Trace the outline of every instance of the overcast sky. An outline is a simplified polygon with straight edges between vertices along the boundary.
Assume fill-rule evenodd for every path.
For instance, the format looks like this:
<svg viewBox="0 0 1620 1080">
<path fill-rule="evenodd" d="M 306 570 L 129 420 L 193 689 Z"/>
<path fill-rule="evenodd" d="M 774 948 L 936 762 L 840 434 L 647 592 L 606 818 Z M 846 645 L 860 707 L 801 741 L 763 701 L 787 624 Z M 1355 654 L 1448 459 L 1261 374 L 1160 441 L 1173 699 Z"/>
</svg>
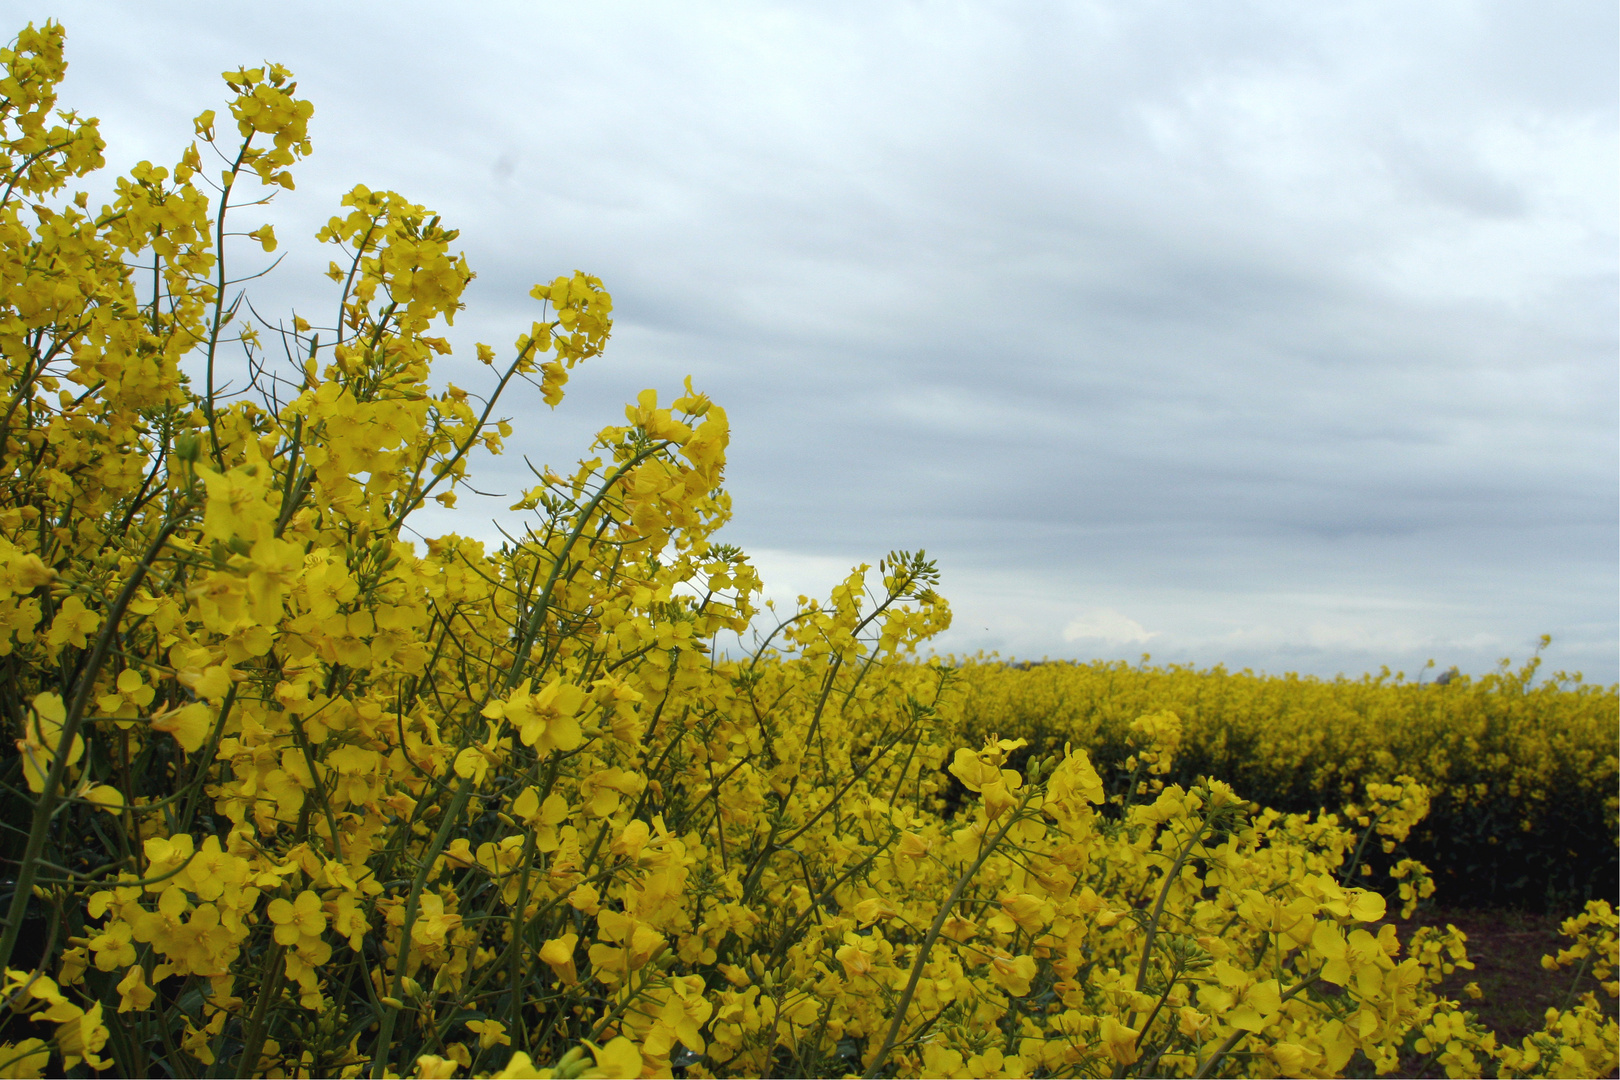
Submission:
<svg viewBox="0 0 1620 1080">
<path fill-rule="evenodd" d="M 324 253 L 309 238 L 352 184 L 397 190 L 455 224 L 478 276 L 452 337 L 507 346 L 536 314 L 527 286 L 580 267 L 614 293 L 616 328 L 607 356 L 578 371 L 559 410 L 516 396 L 509 459 L 479 465 L 484 487 L 509 494 L 522 486 L 521 455 L 563 466 L 644 386 L 673 392 L 687 373 L 732 416 L 730 540 L 752 552 L 775 596 L 824 592 L 853 563 L 920 546 L 939 559 L 956 618 L 941 651 L 1165 661 L 1330 675 L 1437 663 L 1479 673 L 1553 635 L 1547 666 L 1616 680 L 1620 464 L 1617 460 L 1617 14 L 1612 0 L 1517 3 L 1112 3 L 252 4 L 5 1 L 12 33 L 28 19 L 64 22 L 71 66 L 62 102 L 102 118 L 110 168 L 175 159 L 198 111 L 224 102 L 220 71 L 270 58 L 291 67 L 314 105 L 315 154 L 271 212 L 287 258 L 260 306 L 325 310 Z M 509 499 L 464 502 L 423 529 L 490 536 Z M 462 385 L 480 386 L 477 364 L 443 366 Z"/>
</svg>

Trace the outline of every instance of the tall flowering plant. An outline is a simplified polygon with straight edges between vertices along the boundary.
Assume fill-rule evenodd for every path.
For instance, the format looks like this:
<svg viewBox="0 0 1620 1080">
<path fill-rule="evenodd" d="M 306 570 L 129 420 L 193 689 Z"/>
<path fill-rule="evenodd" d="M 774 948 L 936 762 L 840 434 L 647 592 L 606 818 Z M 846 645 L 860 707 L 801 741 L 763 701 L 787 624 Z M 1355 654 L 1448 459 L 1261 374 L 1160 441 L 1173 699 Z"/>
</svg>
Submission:
<svg viewBox="0 0 1620 1080">
<path fill-rule="evenodd" d="M 9 885 L 0 954 L 14 1035 L 0 1052 L 0 1069 L 27 1074 L 40 1068 L 369 1074 L 504 1064 L 515 1044 L 540 1059 L 594 1038 L 611 1061 L 702 1047 L 703 978 L 668 971 L 737 954 L 835 801 L 799 816 L 801 776 L 846 792 L 924 779 L 918 746 L 942 678 L 933 671 L 861 688 L 873 666 L 948 620 L 926 559 L 892 556 L 870 611 L 860 571 L 827 609 L 812 605 L 778 629 L 796 656 L 766 646 L 743 668 L 718 661 L 712 639 L 749 626 L 759 582 L 740 552 L 710 539 L 730 513 L 720 482 L 729 432 L 724 411 L 688 386 L 667 406 L 648 390 L 566 475 L 545 469 L 518 503 L 533 523 L 497 552 L 455 535 L 412 545 L 401 529 L 428 498 L 453 506 L 475 450 L 498 452 L 509 427 L 494 410 L 515 381 L 555 406 L 576 363 L 599 354 L 611 330 L 612 301 L 599 280 L 579 272 L 534 287 L 544 313 L 505 354 L 477 345 L 495 384 L 486 399 L 428 379 L 471 272 L 439 217 L 393 193 L 354 188 L 318 239 L 333 245 L 334 324 L 253 325 L 227 244 L 239 214 L 292 184 L 314 110 L 280 66 L 228 71 L 229 121 L 207 111 L 172 169 L 141 162 L 99 212 L 65 186 L 103 165 L 96 122 L 53 109 L 64 66 L 61 27 L 27 28 L 3 54 L 4 192 L 0 205 L 5 488 L 0 494 L 0 702 L 17 736 L 7 767 Z M 278 240 L 263 224 L 242 234 L 269 253 Z M 808 739 L 837 748 L 801 770 Z M 643 1021 L 647 1000 L 665 1001 L 667 1020 Z M 764 835 L 748 810 L 776 806 Z M 290 358 L 278 370 L 262 334 Z"/>
</svg>

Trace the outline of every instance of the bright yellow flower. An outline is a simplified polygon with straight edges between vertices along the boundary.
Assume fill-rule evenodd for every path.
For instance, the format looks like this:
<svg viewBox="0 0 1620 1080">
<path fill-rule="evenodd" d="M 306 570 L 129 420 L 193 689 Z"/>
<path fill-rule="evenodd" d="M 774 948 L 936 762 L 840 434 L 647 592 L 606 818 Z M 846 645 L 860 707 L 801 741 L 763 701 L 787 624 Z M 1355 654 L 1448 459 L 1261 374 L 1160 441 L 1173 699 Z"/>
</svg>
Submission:
<svg viewBox="0 0 1620 1080">
<path fill-rule="evenodd" d="M 183 833 L 173 837 L 153 837 L 146 840 L 143 847 L 147 862 L 147 877 L 152 880 L 146 887 L 149 892 L 164 892 L 169 884 L 162 879 L 171 878 L 187 865 L 195 853 L 195 844 L 191 835 Z"/>
<path fill-rule="evenodd" d="M 218 900 L 230 886 L 243 884 L 248 878 L 249 866 L 246 860 L 222 851 L 218 836 L 209 835 L 205 838 L 182 874 L 192 892 L 205 901 Z"/>
<path fill-rule="evenodd" d="M 95 965 L 99 971 L 109 972 L 135 963 L 136 953 L 132 944 L 133 930 L 126 922 L 113 922 L 100 932 L 90 937 L 89 947 L 95 954 Z"/>
<path fill-rule="evenodd" d="M 456 1061 L 435 1055 L 423 1055 L 417 1058 L 417 1077 L 421 1080 L 450 1080 L 457 1073 L 458 1065 Z"/>
<path fill-rule="evenodd" d="M 125 804 L 123 794 L 116 788 L 109 785 L 95 785 L 83 790 L 81 797 L 109 814 L 118 815 L 123 811 Z"/>
<path fill-rule="evenodd" d="M 279 944 L 286 946 L 297 946 L 303 938 L 317 938 L 324 932 L 326 925 L 326 916 L 319 896 L 311 890 L 304 890 L 291 902 L 279 897 L 270 902 L 267 914 L 276 927 L 274 937 Z"/>
<path fill-rule="evenodd" d="M 82 1060 L 99 1070 L 107 1068 L 111 1064 L 97 1056 L 111 1036 L 102 1019 L 102 1004 L 96 1001 L 87 1011 L 59 997 L 37 1015 L 41 1018 L 57 1024 L 54 1038 L 65 1068 L 71 1069 Z"/>
<path fill-rule="evenodd" d="M 518 730 L 522 742 L 543 754 L 553 750 L 570 751 L 578 747 L 582 736 L 575 714 L 586 699 L 586 692 L 579 687 L 562 681 L 560 677 L 552 679 L 539 693 L 530 694 L 531 680 L 525 680 L 503 700 L 492 701 L 483 711 L 483 715 L 492 719 L 504 719 Z"/>
<path fill-rule="evenodd" d="M 504 1025 L 498 1021 L 492 1020 L 472 1020 L 466 1022 L 465 1026 L 479 1038 L 479 1046 L 481 1050 L 487 1050 L 498 1045 L 511 1045 L 511 1038 L 506 1033 Z"/>
<path fill-rule="evenodd" d="M 460 915 L 446 912 L 443 897 L 436 893 L 424 893 L 420 898 L 417 917 L 412 930 L 412 938 L 417 944 L 430 948 L 441 947 L 445 942 L 446 935 L 460 926 L 463 920 Z"/>
<path fill-rule="evenodd" d="M 572 933 L 546 941 L 538 954 L 540 959 L 549 966 L 565 984 L 572 985 L 579 982 L 574 960 L 574 953 L 579 939 L 577 934 Z"/>
<path fill-rule="evenodd" d="M 596 1067 L 579 1074 L 590 1080 L 606 1080 L 610 1078 L 635 1078 L 641 1076 L 643 1069 L 642 1056 L 632 1041 L 624 1036 L 618 1036 L 600 1048 L 589 1043 Z"/>
<path fill-rule="evenodd" d="M 24 724 L 24 738 L 16 742 L 22 760 L 24 775 L 31 790 L 37 793 L 42 792 L 54 758 L 59 750 L 66 711 L 61 698 L 56 693 L 45 692 L 34 696 L 31 710 Z M 84 742 L 82 736 L 76 736 L 67 752 L 67 763 L 70 767 L 79 761 L 84 751 Z"/>
<path fill-rule="evenodd" d="M 1119 1066 L 1130 1066 L 1141 1056 L 1137 1045 L 1138 1031 L 1122 1023 L 1113 1016 L 1104 1016 L 1100 1022 L 1098 1033 L 1108 1053 Z"/>
<path fill-rule="evenodd" d="M 153 688 L 145 684 L 139 672 L 131 667 L 120 672 L 116 681 L 116 692 L 98 697 L 98 706 L 104 715 L 121 718 L 132 718 L 140 715 L 153 698 L 155 692 Z"/>
<path fill-rule="evenodd" d="M 118 1012 L 123 1013 L 133 1011 L 139 1012 L 149 1009 L 156 998 L 156 991 L 146 984 L 144 969 L 138 965 L 133 965 L 116 987 L 121 996 Z"/>
<path fill-rule="evenodd" d="M 493 1080 L 529 1080 L 545 1074 L 534 1063 L 527 1053 L 520 1051 L 513 1053 L 504 1069 L 491 1075 Z"/>
<path fill-rule="evenodd" d="M 871 975 L 877 968 L 878 958 L 870 939 L 851 933 L 845 933 L 844 944 L 836 950 L 835 957 L 842 966 L 846 977 L 852 980 L 862 979 Z"/>
<path fill-rule="evenodd" d="M 29 1038 L 13 1043 L 0 1041 L 0 1080 L 21 1080 L 43 1076 L 49 1061 L 50 1053 L 49 1044 L 37 1038 Z"/>
<path fill-rule="evenodd" d="M 211 706 L 202 702 L 194 702 L 155 716 L 150 724 L 154 730 L 171 734 L 188 753 L 194 753 L 202 748 L 213 728 L 215 712 Z M 219 688 L 218 698 L 224 696 L 224 688 Z"/>
<path fill-rule="evenodd" d="M 56 649 L 68 644 L 78 649 L 85 649 L 87 645 L 87 635 L 99 627 L 102 620 L 100 615 L 87 609 L 81 599 L 75 595 L 69 595 L 64 599 L 51 625 L 47 638 L 48 645 Z"/>
<path fill-rule="evenodd" d="M 1038 968 L 1034 959 L 1028 955 L 1013 956 L 999 950 L 992 956 L 989 967 L 989 973 L 993 981 L 1013 997 L 1023 997 L 1029 993 L 1031 981 L 1035 978 Z"/>
<path fill-rule="evenodd" d="M 1232 1027 L 1251 1032 L 1261 1032 L 1281 1008 L 1279 984 L 1274 978 L 1254 983 L 1242 992 L 1236 1007 L 1227 1013 L 1222 1019 Z"/>
</svg>

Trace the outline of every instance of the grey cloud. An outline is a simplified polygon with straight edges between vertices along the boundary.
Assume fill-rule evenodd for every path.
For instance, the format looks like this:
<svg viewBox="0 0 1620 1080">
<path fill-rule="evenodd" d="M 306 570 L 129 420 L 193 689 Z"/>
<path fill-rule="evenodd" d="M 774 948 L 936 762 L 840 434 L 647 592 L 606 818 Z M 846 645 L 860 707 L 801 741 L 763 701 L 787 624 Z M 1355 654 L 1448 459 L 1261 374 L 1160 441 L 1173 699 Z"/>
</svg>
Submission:
<svg viewBox="0 0 1620 1080">
<path fill-rule="evenodd" d="M 524 483 L 520 454 L 565 462 L 644 385 L 673 389 L 688 372 L 730 410 L 736 540 L 769 553 L 783 574 L 921 545 L 938 555 L 980 629 L 954 629 L 943 644 L 1062 654 L 1089 644 L 1062 634 L 1082 613 L 1106 610 L 1146 627 L 1156 656 L 1325 672 L 1421 662 L 1427 647 L 1476 669 L 1550 631 L 1593 677 L 1616 678 L 1616 498 L 1615 17 L 1612 4 L 1567 3 L 1556 16 L 1520 5 L 1275 4 L 703 5 L 564 10 L 500 4 L 454 20 L 413 4 L 231 10 L 196 4 L 59 4 L 74 66 L 66 94 L 105 116 L 115 162 L 174 154 L 194 112 L 217 101 L 216 72 L 262 56 L 285 60 L 317 104 L 315 157 L 274 212 L 292 272 L 319 270 L 325 255 L 289 241 L 314 230 L 351 183 L 395 187 L 455 222 L 479 274 L 452 339 L 507 344 L 534 314 L 528 283 L 579 266 L 613 288 L 619 325 L 610 356 L 579 371 L 557 413 L 522 404 L 512 458 L 487 464 L 495 491 Z M 503 502 L 471 499 L 453 526 L 476 533 Z M 442 369 L 461 385 L 477 385 L 477 365 L 457 359 Z M 318 299 L 288 286 L 268 299 L 308 307 Z"/>
</svg>

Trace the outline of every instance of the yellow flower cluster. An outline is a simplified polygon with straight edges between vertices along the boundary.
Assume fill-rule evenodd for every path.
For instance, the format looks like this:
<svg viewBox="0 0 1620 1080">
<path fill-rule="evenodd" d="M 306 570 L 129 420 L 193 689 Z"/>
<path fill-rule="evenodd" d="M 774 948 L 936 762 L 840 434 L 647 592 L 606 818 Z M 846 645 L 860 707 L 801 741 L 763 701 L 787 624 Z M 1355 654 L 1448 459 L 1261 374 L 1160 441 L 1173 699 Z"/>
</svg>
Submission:
<svg viewBox="0 0 1620 1080">
<path fill-rule="evenodd" d="M 650 389 L 564 474 L 544 468 L 518 502 L 531 523 L 495 550 L 455 534 L 413 543 L 405 523 L 429 497 L 451 504 L 476 450 L 500 450 L 496 400 L 515 381 L 555 404 L 573 365 L 602 351 L 612 303 L 601 282 L 580 272 L 534 289 L 547 314 L 517 339 L 485 398 L 428 379 L 471 272 L 438 217 L 393 193 L 354 188 L 320 238 L 336 246 L 337 325 L 246 326 L 220 246 L 238 183 L 290 189 L 313 111 L 281 67 L 226 72 L 240 144 L 215 147 L 213 112 L 197 118 L 197 137 L 228 164 L 209 195 L 195 144 L 172 170 L 142 163 L 100 212 L 62 187 L 101 163 L 95 124 L 51 111 L 63 70 L 61 29 L 47 23 L 0 52 L 6 181 L 0 208 L 0 458 L 0 707 L 16 734 L 3 788 L 9 882 L 0 952 L 6 1005 L 0 1074 L 328 1076 L 1089 1075 L 1310 1076 L 1396 1068 L 1415 1052 L 1463 1076 L 1485 1061 L 1521 1076 L 1611 1064 L 1615 1025 L 1588 999 L 1518 1048 L 1504 1048 L 1438 985 L 1469 960 L 1456 930 L 1397 939 L 1381 891 L 1420 887 L 1425 871 L 1404 861 L 1386 882 L 1357 869 L 1369 836 L 1399 842 L 1427 807 L 1427 789 L 1405 777 L 1359 789 L 1351 818 L 1260 809 L 1219 781 L 1171 782 L 1197 734 L 1164 709 L 1144 709 L 1127 723 L 1141 784 L 1111 798 L 1086 752 L 1067 748 L 1026 761 L 1021 739 L 961 739 L 962 673 L 913 655 L 950 617 L 924 554 L 894 553 L 753 636 L 760 582 L 741 552 L 714 539 L 731 508 L 720 486 L 729 431 L 724 411 L 690 387 L 665 406 Z M 1614 914 L 1595 903 L 1557 958 L 1613 979 Z M 260 329 L 284 345 L 280 366 L 260 344 Z"/>
<path fill-rule="evenodd" d="M 1571 906 L 1595 896 L 1614 900 L 1620 821 L 1620 765 L 1615 738 L 1620 712 L 1617 688 L 1585 684 L 1576 676 L 1534 681 L 1540 659 L 1475 678 L 1451 674 L 1436 681 L 1414 682 L 1382 675 L 1332 680 L 1114 662 L 1012 664 L 981 656 L 962 662 L 964 738 L 1012 730 L 1045 751 L 1072 741 L 1092 753 L 1112 785 L 1218 776 L 1265 805 L 1297 811 L 1343 807 L 1352 819 L 1367 788 L 1410 776 L 1428 790 L 1428 811 L 1406 841 L 1407 850 L 1430 866 L 1445 902 L 1459 906 Z M 1160 774 L 1135 756 L 1133 727 L 1147 716 L 1169 713 L 1180 722 L 1180 754 L 1174 774 Z"/>
</svg>

